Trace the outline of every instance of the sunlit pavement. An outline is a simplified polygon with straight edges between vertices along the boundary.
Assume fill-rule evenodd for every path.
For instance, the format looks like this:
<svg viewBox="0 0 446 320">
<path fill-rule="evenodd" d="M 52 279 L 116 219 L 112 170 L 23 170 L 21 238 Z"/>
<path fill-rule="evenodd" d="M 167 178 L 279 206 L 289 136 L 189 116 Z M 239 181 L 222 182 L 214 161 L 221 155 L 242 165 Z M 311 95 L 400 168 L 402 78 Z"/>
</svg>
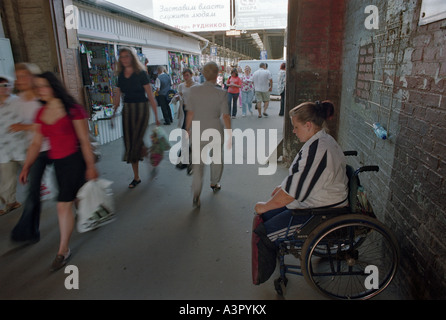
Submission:
<svg viewBox="0 0 446 320">
<path fill-rule="evenodd" d="M 127 188 L 133 178 L 130 166 L 121 161 L 123 150 L 122 139 L 101 147 L 103 156 L 98 166 L 102 178 L 113 181 L 117 220 L 95 231 L 82 234 L 75 231 L 71 241 L 72 259 L 68 262 L 79 269 L 79 290 L 67 290 L 64 283 L 68 275 L 62 269 L 52 274 L 49 270 L 58 248 L 59 234 L 55 201 L 44 202 L 41 220 L 41 240 L 37 244 L 21 246 L 10 241 L 9 236 L 11 230 L 20 217 L 21 209 L 0 218 L 0 299 L 77 299 L 133 299 L 190 300 L 272 300 L 281 299 L 274 290 L 273 280 L 277 277 L 277 273 L 266 283 L 260 286 L 253 286 L 251 279 L 251 231 L 254 205 L 258 201 L 267 200 L 274 187 L 282 182 L 288 170 L 280 164 L 274 176 L 259 176 L 258 169 L 263 165 L 225 165 L 221 191 L 214 194 L 209 187 L 209 168 L 205 169 L 205 177 L 200 210 L 193 209 L 191 188 L 192 178 L 169 162 L 167 152 L 156 179 L 150 180 L 149 166 L 141 164 L 142 183 L 133 190 Z M 256 114 L 242 118 L 240 108 L 238 118 L 233 121 L 233 128 L 248 129 L 277 129 L 281 140 L 284 117 L 279 117 L 279 102 L 273 101 L 269 111 L 269 118 L 258 119 Z M 290 276 L 285 299 L 324 299 L 299 276 Z M 391 288 L 379 298 L 384 299 L 396 299 Z M 18 200 L 23 202 L 23 187 L 19 187 Z M 172 125 L 163 129 L 169 131 L 177 127 Z"/>
</svg>

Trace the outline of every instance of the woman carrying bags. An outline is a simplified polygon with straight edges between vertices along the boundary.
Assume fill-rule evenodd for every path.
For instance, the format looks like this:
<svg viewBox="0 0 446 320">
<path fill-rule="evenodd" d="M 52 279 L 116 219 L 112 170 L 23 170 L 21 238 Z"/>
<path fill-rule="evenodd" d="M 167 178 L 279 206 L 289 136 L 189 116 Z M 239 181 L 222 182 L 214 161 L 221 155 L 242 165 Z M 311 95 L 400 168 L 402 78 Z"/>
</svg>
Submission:
<svg viewBox="0 0 446 320">
<path fill-rule="evenodd" d="M 156 119 L 156 125 L 160 125 L 157 112 L 157 103 L 154 97 L 148 74 L 145 67 L 139 60 L 135 52 L 130 48 L 121 48 L 119 52 L 118 69 L 118 82 L 116 92 L 114 110 L 114 116 L 121 102 L 121 96 L 123 96 L 124 106 L 122 113 L 123 129 L 125 152 L 123 159 L 127 163 L 131 164 L 134 176 L 133 180 L 128 187 L 132 189 L 141 183 L 139 175 L 139 163 L 146 156 L 148 156 L 148 149 L 144 143 L 144 137 L 149 124 L 150 111 L 149 104 L 150 103 Z"/>
<path fill-rule="evenodd" d="M 75 223 L 75 219 L 73 211 L 73 204 L 79 190 L 87 180 L 96 180 L 99 175 L 95 165 L 95 160 L 90 142 L 86 111 L 69 94 L 63 85 L 54 74 L 47 72 L 36 77 L 35 86 L 40 99 L 45 104 L 38 112 L 36 118 L 36 126 L 33 140 L 29 148 L 23 169 L 19 178 L 21 183 L 26 183 L 32 165 L 39 155 L 44 136 L 49 139 L 50 145 L 48 156 L 54 163 L 55 170 L 59 191 L 57 207 L 60 235 L 59 249 L 50 270 L 55 271 L 65 266 L 71 255 L 69 244 Z"/>
</svg>

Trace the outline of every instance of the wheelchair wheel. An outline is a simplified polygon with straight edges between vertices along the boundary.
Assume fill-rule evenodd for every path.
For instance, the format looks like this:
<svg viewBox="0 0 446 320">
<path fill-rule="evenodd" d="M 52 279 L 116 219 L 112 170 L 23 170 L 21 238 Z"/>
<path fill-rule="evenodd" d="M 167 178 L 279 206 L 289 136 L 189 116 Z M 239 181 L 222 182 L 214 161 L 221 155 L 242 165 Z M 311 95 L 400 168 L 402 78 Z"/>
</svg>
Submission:
<svg viewBox="0 0 446 320">
<path fill-rule="evenodd" d="M 302 248 L 301 262 L 302 272 L 308 283 L 326 296 L 337 299 L 369 299 L 377 295 L 387 288 L 393 279 L 399 263 L 399 249 L 397 241 L 390 230 L 376 219 L 362 215 L 345 215 L 326 221 L 315 229 L 309 236 Z"/>
</svg>

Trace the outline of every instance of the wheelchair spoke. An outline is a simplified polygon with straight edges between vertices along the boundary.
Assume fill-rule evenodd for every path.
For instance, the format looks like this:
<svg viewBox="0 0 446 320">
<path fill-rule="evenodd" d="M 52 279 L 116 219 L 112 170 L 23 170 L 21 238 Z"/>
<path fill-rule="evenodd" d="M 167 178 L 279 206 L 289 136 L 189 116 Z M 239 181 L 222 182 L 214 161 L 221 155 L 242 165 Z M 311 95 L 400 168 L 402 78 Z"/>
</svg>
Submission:
<svg viewBox="0 0 446 320">
<path fill-rule="evenodd" d="M 334 226 L 324 225 L 317 229 L 314 236 L 305 243 L 303 252 L 307 250 L 302 268 L 303 273 L 307 280 L 321 292 L 331 297 L 343 299 L 360 299 L 372 297 L 386 288 L 395 274 L 399 253 L 394 239 L 389 235 L 389 231 L 382 226 L 377 220 L 371 218 L 364 221 L 353 221 L 349 218 L 340 217 L 340 224 Z M 379 272 L 379 282 L 378 289 L 368 289 L 366 282 L 368 275 L 365 271 L 368 266 L 374 266 Z"/>
</svg>

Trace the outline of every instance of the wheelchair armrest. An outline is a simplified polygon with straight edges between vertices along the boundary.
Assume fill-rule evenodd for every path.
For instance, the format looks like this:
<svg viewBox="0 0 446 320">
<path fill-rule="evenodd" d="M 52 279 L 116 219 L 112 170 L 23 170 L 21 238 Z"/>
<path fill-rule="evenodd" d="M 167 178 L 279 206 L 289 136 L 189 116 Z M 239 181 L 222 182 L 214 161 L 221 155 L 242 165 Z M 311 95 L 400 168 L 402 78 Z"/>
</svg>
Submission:
<svg viewBox="0 0 446 320">
<path fill-rule="evenodd" d="M 357 156 L 358 154 L 358 152 L 356 151 L 345 151 L 344 154 L 346 156 Z"/>
</svg>

